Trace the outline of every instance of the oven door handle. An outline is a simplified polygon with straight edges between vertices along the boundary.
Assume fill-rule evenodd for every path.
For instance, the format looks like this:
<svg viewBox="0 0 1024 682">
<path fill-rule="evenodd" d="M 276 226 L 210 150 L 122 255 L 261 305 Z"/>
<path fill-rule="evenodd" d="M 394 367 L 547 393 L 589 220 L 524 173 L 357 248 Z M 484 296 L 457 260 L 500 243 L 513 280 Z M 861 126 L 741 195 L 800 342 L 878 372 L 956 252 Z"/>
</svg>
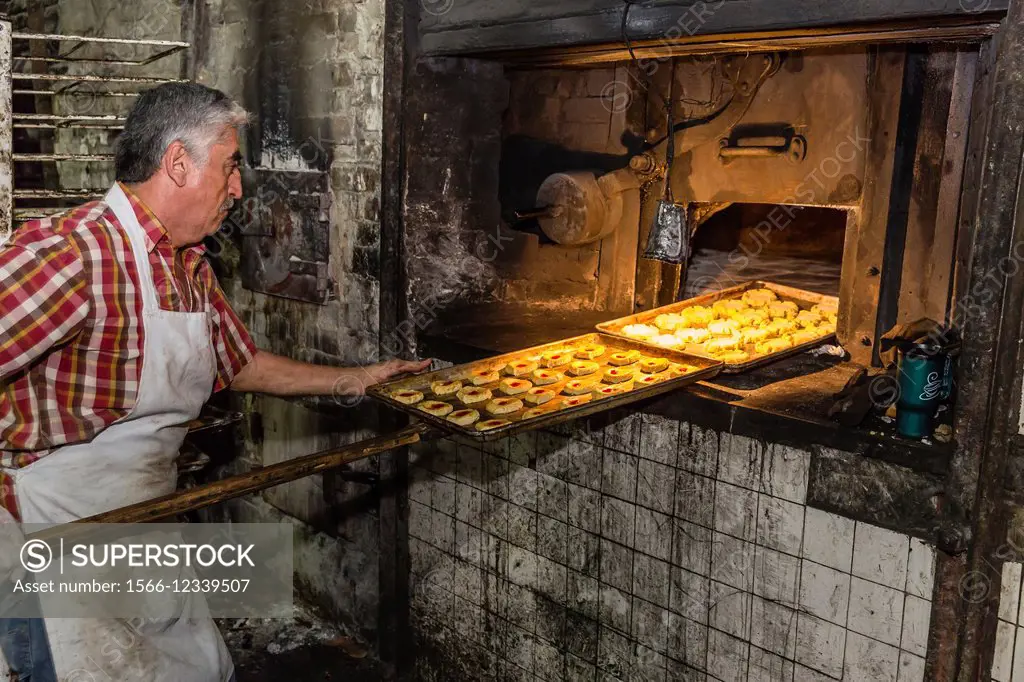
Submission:
<svg viewBox="0 0 1024 682">
<path fill-rule="evenodd" d="M 789 136 L 774 136 L 739 138 L 722 138 L 719 142 L 719 159 L 723 164 L 735 159 L 750 158 L 785 158 L 792 163 L 798 163 L 806 159 L 807 149 L 807 143 L 805 137 L 798 135 Z M 761 144 L 750 144 L 753 142 Z"/>
</svg>

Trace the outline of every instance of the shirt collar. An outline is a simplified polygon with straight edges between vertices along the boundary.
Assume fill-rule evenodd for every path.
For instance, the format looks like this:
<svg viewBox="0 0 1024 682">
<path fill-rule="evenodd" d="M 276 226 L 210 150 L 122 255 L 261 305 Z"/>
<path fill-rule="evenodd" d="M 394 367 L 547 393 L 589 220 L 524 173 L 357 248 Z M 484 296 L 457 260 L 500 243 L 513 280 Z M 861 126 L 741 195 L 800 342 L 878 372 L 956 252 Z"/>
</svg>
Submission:
<svg viewBox="0 0 1024 682">
<path fill-rule="evenodd" d="M 134 193 L 125 183 L 117 182 L 125 194 L 145 235 L 147 253 L 151 253 L 159 246 L 170 247 L 170 241 L 166 230 L 161 222 L 143 200 Z M 193 252 L 200 256 L 205 253 L 205 247 L 201 244 L 187 248 L 185 252 Z"/>
</svg>

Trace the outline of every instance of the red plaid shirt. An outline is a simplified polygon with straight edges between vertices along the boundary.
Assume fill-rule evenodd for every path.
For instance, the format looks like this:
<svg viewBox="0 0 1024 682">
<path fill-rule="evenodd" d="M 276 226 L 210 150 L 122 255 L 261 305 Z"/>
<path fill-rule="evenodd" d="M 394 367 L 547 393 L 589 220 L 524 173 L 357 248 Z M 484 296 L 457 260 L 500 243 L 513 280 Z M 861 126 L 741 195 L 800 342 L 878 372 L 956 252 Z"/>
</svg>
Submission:
<svg viewBox="0 0 1024 682">
<path fill-rule="evenodd" d="M 143 354 L 142 295 L 129 237 L 109 207 L 101 202 L 92 202 L 56 216 L 23 224 L 0 251 L 0 467 L 21 468 L 63 445 L 87 441 L 131 410 L 136 401 Z M 213 340 L 218 365 L 214 391 L 225 388 L 257 351 L 247 331 L 232 310 L 200 245 L 175 252 L 161 223 L 132 192 L 122 185 L 143 229 L 159 303 L 164 310 L 199 313 L 208 299 L 214 313 Z M 0 503 L 17 516 L 11 480 L 0 471 Z"/>
</svg>

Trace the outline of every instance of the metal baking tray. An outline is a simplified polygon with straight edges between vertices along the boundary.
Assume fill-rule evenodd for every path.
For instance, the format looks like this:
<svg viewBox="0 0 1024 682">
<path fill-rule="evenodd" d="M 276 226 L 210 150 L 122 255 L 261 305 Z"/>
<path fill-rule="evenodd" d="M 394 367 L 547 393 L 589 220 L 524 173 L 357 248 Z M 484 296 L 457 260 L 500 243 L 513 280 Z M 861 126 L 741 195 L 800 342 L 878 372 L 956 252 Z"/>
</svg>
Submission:
<svg viewBox="0 0 1024 682">
<path fill-rule="evenodd" d="M 598 332 L 621 338 L 629 338 L 622 333 L 623 327 L 633 324 L 652 324 L 657 315 L 676 313 L 693 306 L 708 306 L 718 301 L 739 298 L 748 290 L 761 288 L 773 290 L 781 301 L 794 301 L 803 310 L 820 303 L 838 304 L 838 298 L 770 282 L 755 280 L 739 285 L 621 318 L 597 324 Z M 835 332 L 771 354 L 755 354 L 752 344 L 742 348 L 753 357 L 742 363 L 725 364 L 722 372 L 728 374 L 744 372 L 803 352 L 829 341 L 835 341 Z M 689 346 L 684 351 L 698 357 L 715 358 L 699 349 Z M 637 341 L 648 352 L 662 347 L 653 344 Z"/>
<path fill-rule="evenodd" d="M 368 388 L 368 395 L 388 405 L 449 432 L 480 441 L 496 440 L 519 432 L 548 426 L 621 406 L 674 390 L 717 375 L 724 365 L 721 361 L 684 352 L 646 346 L 631 340 L 597 333 L 591 333 L 428 373 L 414 375 Z M 475 425 L 464 427 L 396 400 L 391 395 L 395 391 L 414 390 L 422 392 L 427 400 L 442 400 L 454 406 L 456 410 L 464 407 L 454 395 L 435 399 L 430 389 L 431 382 L 464 378 L 476 369 L 502 369 L 511 362 L 540 355 L 547 351 L 562 348 L 574 349 L 593 344 L 605 346 L 605 354 L 593 360 L 601 367 L 592 377 L 599 377 L 609 367 L 608 358 L 614 352 L 636 350 L 646 357 L 664 358 L 673 363 L 690 365 L 697 369 L 682 376 L 649 385 L 634 385 L 633 389 L 618 395 L 594 399 L 579 406 L 562 407 L 562 402 L 572 396 L 562 396 L 561 391 L 566 382 L 577 377 L 567 376 L 561 381 L 542 387 L 552 389 L 557 395 L 542 407 L 548 408 L 540 415 L 524 419 L 522 414 L 533 406 L 524 403 L 524 409 L 498 417 L 509 420 L 509 424 L 487 431 L 477 431 Z M 498 381 L 482 386 L 492 390 L 495 398 L 504 396 L 498 390 Z M 473 405 L 481 414 L 481 420 L 492 418 L 480 405 Z M 567 366 L 554 369 L 565 372 Z M 502 371 L 501 378 L 507 378 Z"/>
</svg>

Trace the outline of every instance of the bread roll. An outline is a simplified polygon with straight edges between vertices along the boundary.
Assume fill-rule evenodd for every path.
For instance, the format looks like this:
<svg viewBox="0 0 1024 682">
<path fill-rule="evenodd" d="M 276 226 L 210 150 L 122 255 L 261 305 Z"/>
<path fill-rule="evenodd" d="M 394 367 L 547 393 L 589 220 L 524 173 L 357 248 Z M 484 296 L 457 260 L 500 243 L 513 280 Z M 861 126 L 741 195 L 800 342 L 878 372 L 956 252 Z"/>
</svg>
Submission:
<svg viewBox="0 0 1024 682">
<path fill-rule="evenodd" d="M 461 409 L 453 412 L 447 416 L 447 420 L 461 426 L 469 426 L 479 420 L 480 416 L 479 412 L 474 409 Z"/>
<path fill-rule="evenodd" d="M 418 405 L 418 409 L 435 416 L 443 416 L 447 415 L 453 411 L 453 406 L 447 403 L 438 401 L 427 401 Z"/>
<path fill-rule="evenodd" d="M 413 390 L 398 390 L 390 394 L 392 398 L 401 403 L 408 405 L 413 405 L 423 400 L 424 396 L 421 392 Z"/>
<path fill-rule="evenodd" d="M 477 422 L 475 428 L 479 431 L 486 431 L 498 428 L 510 424 L 509 420 L 501 419 L 489 419 L 483 421 Z"/>
<path fill-rule="evenodd" d="M 575 358 L 586 360 L 593 360 L 603 355 L 606 350 L 605 346 L 597 344 L 590 344 L 582 347 L 575 351 Z"/>
<path fill-rule="evenodd" d="M 595 373 L 600 369 L 600 365 L 596 362 L 592 361 L 575 361 L 570 364 L 569 373 L 575 376 L 586 376 Z"/>
<path fill-rule="evenodd" d="M 492 393 L 490 389 L 478 387 L 468 387 L 460 390 L 457 394 L 458 399 L 463 403 L 467 405 L 481 403 L 492 399 Z"/>
<path fill-rule="evenodd" d="M 487 412 L 496 415 L 508 414 L 519 410 L 523 408 L 523 401 L 517 398 L 506 397 L 508 398 L 497 398 L 489 402 L 485 408 Z"/>
<path fill-rule="evenodd" d="M 446 396 L 458 392 L 463 386 L 462 381 L 458 380 L 450 380 L 446 381 L 436 381 L 431 383 L 431 390 L 435 396 Z"/>
<path fill-rule="evenodd" d="M 629 350 L 627 351 L 617 352 L 613 353 L 609 356 L 608 363 L 615 366 L 623 366 L 635 363 L 642 357 L 638 351 L 634 350 Z"/>
<path fill-rule="evenodd" d="M 538 386 L 542 386 L 552 384 L 564 379 L 564 374 L 561 372 L 548 369 L 538 369 L 533 372 L 531 376 L 533 383 Z"/>
<path fill-rule="evenodd" d="M 533 405 L 541 405 L 549 401 L 555 397 L 555 393 L 552 389 L 538 388 L 533 388 L 528 391 L 524 397 L 526 403 Z"/>
</svg>

